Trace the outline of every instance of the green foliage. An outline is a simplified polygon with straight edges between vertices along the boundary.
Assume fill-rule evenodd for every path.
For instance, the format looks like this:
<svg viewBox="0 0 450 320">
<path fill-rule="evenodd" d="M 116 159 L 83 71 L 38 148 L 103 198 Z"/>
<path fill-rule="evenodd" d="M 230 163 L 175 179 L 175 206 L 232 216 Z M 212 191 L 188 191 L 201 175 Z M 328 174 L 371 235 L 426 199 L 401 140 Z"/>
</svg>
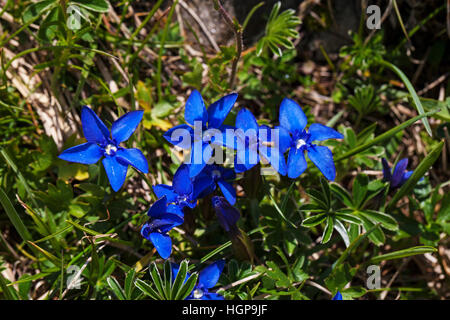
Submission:
<svg viewBox="0 0 450 320">
<path fill-rule="evenodd" d="M 282 56 L 283 52 L 281 48 L 291 49 L 295 48 L 290 38 L 298 38 L 299 35 L 296 29 L 301 22 L 295 14 L 295 11 L 291 9 L 286 10 L 280 13 L 281 2 L 277 2 L 273 7 L 268 19 L 266 26 L 265 34 L 258 42 L 256 48 L 256 54 L 259 56 L 268 49 L 275 55 Z"/>
</svg>

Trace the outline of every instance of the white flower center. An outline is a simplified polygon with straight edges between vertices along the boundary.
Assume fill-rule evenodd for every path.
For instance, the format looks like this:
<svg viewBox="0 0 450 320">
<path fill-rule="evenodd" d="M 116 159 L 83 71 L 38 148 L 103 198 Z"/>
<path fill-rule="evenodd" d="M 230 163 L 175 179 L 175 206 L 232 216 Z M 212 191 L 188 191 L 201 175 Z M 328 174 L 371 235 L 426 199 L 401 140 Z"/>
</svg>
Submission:
<svg viewBox="0 0 450 320">
<path fill-rule="evenodd" d="M 297 139 L 296 148 L 299 149 L 304 145 L 306 145 L 306 144 L 305 140 L 301 139 L 299 139 L 298 141 Z"/>
<path fill-rule="evenodd" d="M 105 151 L 107 155 L 110 155 L 115 154 L 116 150 L 117 152 L 117 147 L 111 144 L 109 144 L 105 147 Z"/>
<path fill-rule="evenodd" d="M 196 299 L 198 299 L 202 298 L 204 294 L 203 290 L 199 289 L 195 289 L 193 293 L 193 297 Z"/>
</svg>

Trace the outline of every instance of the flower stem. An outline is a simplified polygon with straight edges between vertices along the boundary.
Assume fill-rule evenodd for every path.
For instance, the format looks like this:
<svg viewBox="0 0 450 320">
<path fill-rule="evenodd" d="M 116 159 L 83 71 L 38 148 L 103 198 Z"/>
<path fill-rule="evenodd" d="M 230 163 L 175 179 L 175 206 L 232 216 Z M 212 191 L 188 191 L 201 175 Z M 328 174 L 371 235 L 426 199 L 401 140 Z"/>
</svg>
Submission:
<svg viewBox="0 0 450 320">
<path fill-rule="evenodd" d="M 242 31 L 242 27 L 235 18 L 233 22 L 233 20 L 230 16 L 225 10 L 219 0 L 213 0 L 214 4 L 216 10 L 220 12 L 226 23 L 230 27 L 234 34 L 236 39 L 236 55 L 234 59 L 233 58 L 232 69 L 229 81 L 229 90 L 233 90 L 235 85 L 235 81 L 237 70 L 239 60 L 242 52 L 243 46 Z"/>
</svg>

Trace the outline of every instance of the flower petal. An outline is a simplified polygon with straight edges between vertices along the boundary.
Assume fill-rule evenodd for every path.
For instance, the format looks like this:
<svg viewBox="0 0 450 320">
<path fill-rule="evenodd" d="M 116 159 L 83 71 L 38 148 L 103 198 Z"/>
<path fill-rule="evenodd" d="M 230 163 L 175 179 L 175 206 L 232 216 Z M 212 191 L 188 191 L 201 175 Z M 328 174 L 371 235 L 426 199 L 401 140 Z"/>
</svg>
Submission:
<svg viewBox="0 0 450 320">
<path fill-rule="evenodd" d="M 291 133 L 297 132 L 301 132 L 306 126 L 307 122 L 307 118 L 299 105 L 294 101 L 290 99 L 286 98 L 281 102 L 280 109 L 280 113 L 279 117 L 280 125 L 286 129 Z"/>
<path fill-rule="evenodd" d="M 189 177 L 189 171 L 190 169 L 188 165 L 184 164 L 182 164 L 177 170 L 174 175 L 173 180 L 173 190 L 179 195 L 187 195 L 191 194 L 193 189 L 192 182 Z"/>
<path fill-rule="evenodd" d="M 163 217 L 166 211 L 167 205 L 167 199 L 164 195 L 163 197 L 154 202 L 152 206 L 149 209 L 147 215 L 152 218 L 155 219 L 159 219 Z"/>
<path fill-rule="evenodd" d="M 332 181 L 335 179 L 336 173 L 333 157 L 331 150 L 327 147 L 323 146 L 312 146 L 307 149 L 309 158 L 317 167 L 328 180 Z"/>
<path fill-rule="evenodd" d="M 253 167 L 258 163 L 259 163 L 259 155 L 257 151 L 257 147 L 255 145 L 247 147 L 243 151 L 240 147 L 236 153 L 234 166 L 235 170 L 237 173 L 244 172 L 251 169 Z"/>
<path fill-rule="evenodd" d="M 334 297 L 333 296 L 332 300 L 343 300 L 342 294 L 338 291 Z"/>
<path fill-rule="evenodd" d="M 203 169 L 211 157 L 213 152 L 213 149 L 209 143 L 204 143 L 201 141 L 196 141 L 191 151 L 191 162 L 189 168 L 189 175 L 192 179 L 199 174 Z"/>
<path fill-rule="evenodd" d="M 140 150 L 135 148 L 129 149 L 121 148 L 117 151 L 116 155 L 118 159 L 132 166 L 138 170 L 144 173 L 148 173 L 149 169 L 147 160 Z"/>
<path fill-rule="evenodd" d="M 219 128 L 229 113 L 234 104 L 236 100 L 238 95 L 236 93 L 232 93 L 223 97 L 209 106 L 207 110 L 208 114 L 208 128 Z"/>
<path fill-rule="evenodd" d="M 204 287 L 208 289 L 214 287 L 218 281 L 223 270 L 225 264 L 225 260 L 220 260 L 213 263 L 202 270 L 199 275 L 199 283 L 203 285 Z"/>
<path fill-rule="evenodd" d="M 168 203 L 175 202 L 177 197 L 177 195 L 174 191 L 172 186 L 170 186 L 162 184 L 157 184 L 159 185 L 155 185 L 152 187 L 154 192 L 158 198 L 160 198 L 164 196 L 166 196 L 167 200 Z"/>
<path fill-rule="evenodd" d="M 281 153 L 284 153 L 291 146 L 292 140 L 292 139 L 288 131 L 284 128 L 280 126 L 274 127 L 276 128 L 274 129 L 278 131 L 278 143 L 275 143 L 275 146 L 279 145 L 278 146 L 278 147 Z"/>
<path fill-rule="evenodd" d="M 164 259 L 168 259 L 170 255 L 172 250 L 172 243 L 171 239 L 169 235 L 156 232 L 152 232 L 154 233 L 150 233 L 149 238 L 158 252 L 160 256 Z"/>
<path fill-rule="evenodd" d="M 184 149 L 189 149 L 192 147 L 193 139 L 193 130 L 190 126 L 186 124 L 182 124 L 174 127 L 170 129 L 162 135 L 169 143 Z"/>
<path fill-rule="evenodd" d="M 408 164 L 408 160 L 409 159 L 405 158 L 399 161 L 395 167 L 392 175 L 391 184 L 392 187 L 396 187 L 400 185 L 401 180 Z"/>
<path fill-rule="evenodd" d="M 385 181 L 390 181 L 392 177 L 391 170 L 387 161 L 385 158 L 382 158 L 383 173 L 383 177 Z"/>
<path fill-rule="evenodd" d="M 259 150 L 260 154 L 267 160 L 274 169 L 282 175 L 286 175 L 287 171 L 287 167 L 285 159 L 283 155 L 277 148 L 273 147 L 269 147 L 262 145 L 260 145 Z"/>
<path fill-rule="evenodd" d="M 81 113 L 81 119 L 83 130 L 84 135 L 88 142 L 96 143 L 100 144 L 104 144 L 111 134 L 105 125 L 95 113 L 92 109 L 87 106 L 83 106 Z"/>
<path fill-rule="evenodd" d="M 195 121 L 201 121 L 203 125 L 207 123 L 208 117 L 204 102 L 201 95 L 197 90 L 193 90 L 186 102 L 185 111 L 185 121 L 193 126 Z"/>
<path fill-rule="evenodd" d="M 63 151 L 58 157 L 63 160 L 85 164 L 92 164 L 97 162 L 103 156 L 103 152 L 101 148 L 97 144 L 88 142 L 86 143 L 69 148 Z"/>
<path fill-rule="evenodd" d="M 310 135 L 311 133 L 310 141 L 321 141 L 329 139 L 343 139 L 344 137 L 343 135 L 332 128 L 326 126 L 318 123 L 314 123 L 310 125 L 309 130 Z"/>
<path fill-rule="evenodd" d="M 291 148 L 288 155 L 287 169 L 287 173 L 288 177 L 294 179 L 298 177 L 305 171 L 307 167 L 307 163 L 304 154 L 304 150 L 302 149 Z"/>
<path fill-rule="evenodd" d="M 127 113 L 123 115 L 112 124 L 111 133 L 113 139 L 118 143 L 125 141 L 131 136 L 136 129 L 143 117 L 144 111 L 140 110 L 132 111 Z"/>
<path fill-rule="evenodd" d="M 217 183 L 219 186 L 224 196 L 231 205 L 234 205 L 236 202 L 236 191 L 231 184 L 225 181 L 221 180 L 220 179 Z"/>
<path fill-rule="evenodd" d="M 122 186 L 125 180 L 127 172 L 128 164 L 123 163 L 118 161 L 118 159 L 114 156 L 109 157 L 105 157 L 102 161 L 110 183 L 113 190 L 117 192 Z"/>
<path fill-rule="evenodd" d="M 255 136 L 258 131 L 259 128 L 256 119 L 249 109 L 244 108 L 239 111 L 237 115 L 235 124 L 236 128 L 241 129 L 245 132 L 246 131 L 250 129 L 255 132 Z"/>
</svg>

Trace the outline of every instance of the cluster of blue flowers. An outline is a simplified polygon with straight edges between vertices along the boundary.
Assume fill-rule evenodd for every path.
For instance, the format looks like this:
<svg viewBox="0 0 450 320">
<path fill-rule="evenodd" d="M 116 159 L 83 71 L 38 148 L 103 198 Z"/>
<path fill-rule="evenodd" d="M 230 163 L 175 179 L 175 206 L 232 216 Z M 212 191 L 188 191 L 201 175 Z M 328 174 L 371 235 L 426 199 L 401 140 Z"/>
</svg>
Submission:
<svg viewBox="0 0 450 320">
<path fill-rule="evenodd" d="M 245 107 L 238 112 L 234 127 L 223 124 L 237 98 L 237 94 L 233 93 L 223 97 L 206 108 L 200 93 L 194 90 L 186 102 L 185 113 L 186 124 L 182 124 L 167 131 L 164 135 L 166 140 L 177 146 L 190 151 L 190 163 L 182 163 L 175 173 L 171 186 L 162 184 L 154 185 L 153 189 L 158 199 L 148 210 L 149 220 L 142 226 L 141 235 L 152 243 L 161 257 L 165 259 L 169 258 L 172 250 L 172 242 L 168 232 L 184 222 L 184 209 L 196 207 L 198 200 L 212 194 L 219 188 L 223 196 L 213 196 L 211 200 L 219 221 L 225 230 L 231 234 L 238 234 L 237 223 L 240 217 L 239 211 L 233 206 L 236 202 L 236 192 L 232 185 L 237 173 L 245 172 L 264 159 L 281 175 L 286 175 L 290 178 L 298 178 L 307 168 L 305 152 L 311 161 L 329 181 L 336 178 L 336 171 L 331 150 L 327 147 L 315 144 L 315 142 L 330 139 L 342 139 L 343 135 L 331 128 L 314 122 L 307 128 L 307 118 L 299 105 L 291 99 L 285 98 L 280 105 L 279 118 L 280 125 L 271 130 L 268 126 L 258 124 L 253 114 Z M 125 114 L 112 123 L 111 133 L 105 125 L 89 107 L 84 106 L 81 113 L 82 127 L 87 142 L 63 151 L 59 157 L 64 160 L 86 164 L 93 164 L 103 158 L 102 162 L 113 190 L 118 191 L 124 183 L 129 165 L 144 173 L 148 173 L 148 161 L 139 149 L 127 149 L 119 145 L 130 137 L 142 119 L 144 111 L 133 111 Z M 223 268 L 223 262 L 216 262 L 200 273 L 200 281 L 189 298 L 215 299 L 219 297 L 215 294 L 208 293 L 208 289 L 214 286 Z M 401 159 L 392 173 L 386 159 L 382 159 L 384 180 L 389 181 L 392 188 L 400 187 L 410 176 L 412 171 L 405 172 L 408 160 Z M 234 154 L 234 169 L 224 167 L 210 161 L 218 147 L 232 150 Z M 190 137 L 188 143 L 184 140 L 180 142 L 175 132 L 182 130 Z M 214 130 L 220 134 L 202 134 L 206 131 Z M 229 135 L 231 129 L 233 134 Z"/>
</svg>

